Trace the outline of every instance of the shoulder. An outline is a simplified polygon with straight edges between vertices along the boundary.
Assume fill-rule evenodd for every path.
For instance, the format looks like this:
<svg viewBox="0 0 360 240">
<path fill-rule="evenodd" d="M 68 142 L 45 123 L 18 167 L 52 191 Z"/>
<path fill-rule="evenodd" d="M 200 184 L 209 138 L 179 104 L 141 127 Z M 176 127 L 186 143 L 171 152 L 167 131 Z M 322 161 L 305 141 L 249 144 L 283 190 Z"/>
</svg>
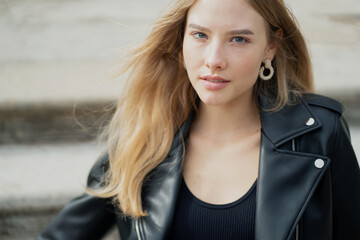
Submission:
<svg viewBox="0 0 360 240">
<path fill-rule="evenodd" d="M 271 140 L 276 145 L 280 145 L 290 139 L 299 136 L 312 135 L 313 133 L 320 134 L 322 139 L 328 139 L 332 136 L 342 114 L 343 108 L 339 102 L 333 99 L 323 96 L 315 94 L 303 94 L 302 98 L 298 100 L 296 104 L 289 104 L 277 111 L 266 111 L 266 103 L 261 96 L 259 103 L 262 108 L 260 113 L 261 122 L 263 131 Z"/>
<path fill-rule="evenodd" d="M 317 94 L 304 94 L 302 97 L 302 103 L 309 108 L 309 110 L 317 120 L 321 126 L 320 130 L 324 130 L 329 131 L 335 133 L 337 129 L 341 128 L 341 125 L 343 125 L 343 122 L 346 123 L 345 119 L 343 117 L 344 108 L 342 104 L 338 101 L 329 97 Z"/>
<path fill-rule="evenodd" d="M 344 112 L 344 108 L 342 104 L 338 101 L 329 97 L 317 94 L 313 94 L 307 93 L 308 94 L 303 94 L 302 99 L 303 102 L 311 107 L 311 109 L 315 110 L 319 109 L 323 109 L 327 110 L 331 112 L 334 112 L 340 115 Z"/>
<path fill-rule="evenodd" d="M 333 142 L 338 142 L 340 135 L 343 135 L 350 139 L 348 124 L 347 123 L 343 116 L 344 108 L 342 104 L 338 101 L 329 97 L 317 94 L 304 94 L 302 98 L 303 104 L 307 105 L 316 118 L 319 124 L 318 132 L 327 133 L 329 138 Z"/>
</svg>

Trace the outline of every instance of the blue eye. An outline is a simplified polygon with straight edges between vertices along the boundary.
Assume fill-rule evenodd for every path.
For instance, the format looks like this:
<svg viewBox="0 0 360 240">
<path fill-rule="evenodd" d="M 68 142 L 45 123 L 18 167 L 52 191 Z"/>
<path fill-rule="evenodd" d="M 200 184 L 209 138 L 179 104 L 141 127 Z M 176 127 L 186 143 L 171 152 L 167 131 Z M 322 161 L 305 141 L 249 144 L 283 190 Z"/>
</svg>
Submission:
<svg viewBox="0 0 360 240">
<path fill-rule="evenodd" d="M 245 39 L 242 37 L 235 37 L 231 40 L 234 42 L 239 43 L 243 43 L 247 42 L 246 39 Z"/>
<path fill-rule="evenodd" d="M 199 39 L 207 39 L 207 35 L 203 33 L 199 32 L 196 32 L 191 34 L 194 38 Z"/>
</svg>

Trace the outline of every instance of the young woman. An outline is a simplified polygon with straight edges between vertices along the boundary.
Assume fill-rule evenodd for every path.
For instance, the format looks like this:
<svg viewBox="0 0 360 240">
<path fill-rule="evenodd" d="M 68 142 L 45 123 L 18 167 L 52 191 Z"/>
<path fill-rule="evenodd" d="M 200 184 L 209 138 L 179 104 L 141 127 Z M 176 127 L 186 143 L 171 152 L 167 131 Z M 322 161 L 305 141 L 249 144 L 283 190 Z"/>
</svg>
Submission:
<svg viewBox="0 0 360 240">
<path fill-rule="evenodd" d="M 67 205 L 41 235 L 38 239 L 99 239 L 112 226 L 116 224 L 123 240 L 134 239 L 158 240 L 163 239 L 213 239 L 302 240 L 360 239 L 360 171 L 349 137 L 348 128 L 342 116 L 342 106 L 333 99 L 313 94 L 311 65 L 305 42 L 291 14 L 281 0 L 178 0 L 176 5 L 157 23 L 143 45 L 134 52 L 128 64 L 130 74 L 127 90 L 120 101 L 109 128 L 108 153 L 97 162 L 90 173 L 88 183 L 90 193 L 75 199 Z"/>
</svg>

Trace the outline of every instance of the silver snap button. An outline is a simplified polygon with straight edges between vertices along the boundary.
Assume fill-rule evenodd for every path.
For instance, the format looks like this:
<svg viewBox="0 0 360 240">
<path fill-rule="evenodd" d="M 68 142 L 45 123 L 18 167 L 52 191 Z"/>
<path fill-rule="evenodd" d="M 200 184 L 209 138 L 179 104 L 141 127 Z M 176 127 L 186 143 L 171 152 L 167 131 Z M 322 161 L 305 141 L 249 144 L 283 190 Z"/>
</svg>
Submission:
<svg viewBox="0 0 360 240">
<path fill-rule="evenodd" d="M 309 118 L 305 123 L 307 126 L 311 126 L 315 124 L 315 120 L 313 118 Z"/>
<path fill-rule="evenodd" d="M 316 168 L 320 168 L 319 169 L 323 168 L 325 164 L 324 160 L 320 159 L 316 159 L 318 160 L 315 160 L 314 164 Z"/>
</svg>

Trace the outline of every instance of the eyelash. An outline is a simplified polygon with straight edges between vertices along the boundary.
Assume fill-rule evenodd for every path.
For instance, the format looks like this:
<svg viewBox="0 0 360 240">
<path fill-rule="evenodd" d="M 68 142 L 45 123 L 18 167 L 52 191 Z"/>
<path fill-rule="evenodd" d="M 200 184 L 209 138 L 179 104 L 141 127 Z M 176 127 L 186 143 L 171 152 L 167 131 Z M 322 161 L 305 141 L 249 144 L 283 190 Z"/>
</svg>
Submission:
<svg viewBox="0 0 360 240">
<path fill-rule="evenodd" d="M 201 32 L 191 32 L 190 35 L 196 40 L 201 40 L 209 38 L 207 36 L 207 35 Z M 239 36 L 234 36 L 236 37 L 232 37 L 231 42 L 235 42 L 237 44 L 244 44 L 249 42 L 249 40 L 243 37 Z M 232 41 L 237 38 L 238 38 L 242 39 L 242 42 L 238 42 Z M 205 38 L 204 38 L 197 36 L 201 34 L 205 36 Z"/>
<path fill-rule="evenodd" d="M 207 38 L 207 35 L 201 32 L 191 32 L 190 35 L 195 39 L 206 39 Z M 204 34 L 202 35 L 206 36 L 206 38 L 201 38 L 198 36 L 196 36 L 200 34 Z"/>
<path fill-rule="evenodd" d="M 247 38 L 241 37 L 237 36 L 239 37 L 233 37 L 232 40 L 236 39 L 237 38 L 241 38 L 242 40 L 242 42 L 234 42 L 237 43 L 242 44 L 250 42 L 246 39 Z"/>
</svg>

